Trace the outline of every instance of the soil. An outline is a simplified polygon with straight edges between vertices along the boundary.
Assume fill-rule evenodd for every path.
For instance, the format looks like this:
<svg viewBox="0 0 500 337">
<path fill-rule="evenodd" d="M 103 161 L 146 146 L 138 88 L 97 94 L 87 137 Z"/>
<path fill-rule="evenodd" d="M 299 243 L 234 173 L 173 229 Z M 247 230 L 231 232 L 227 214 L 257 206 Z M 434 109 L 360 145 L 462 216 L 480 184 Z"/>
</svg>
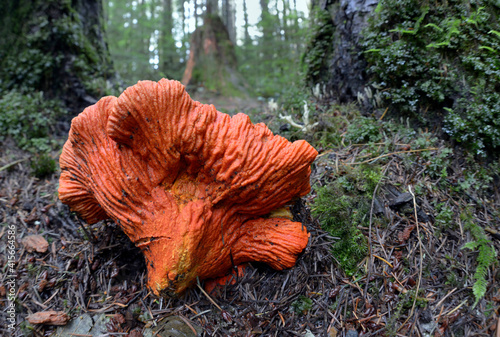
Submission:
<svg viewBox="0 0 500 337">
<path fill-rule="evenodd" d="M 57 326 L 44 324 L 26 324 L 27 316 L 37 312 L 53 310 L 66 312 L 74 321 L 85 314 L 95 317 L 106 316 L 106 336 L 132 336 L 151 335 L 151 330 L 160 336 L 456 336 L 499 336 L 500 287 L 498 263 L 487 273 L 488 289 L 485 297 L 473 308 L 474 298 L 471 290 L 474 270 L 471 266 L 477 255 L 461 247 L 471 239 L 465 231 L 447 231 L 437 236 L 430 198 L 449 201 L 451 206 L 459 208 L 464 203 L 474 203 L 474 195 L 457 201 L 444 194 L 437 194 L 414 198 L 400 188 L 418 180 L 419 163 L 404 165 L 402 158 L 393 155 L 384 167 L 387 182 L 377 188 L 371 212 L 367 216 L 379 219 L 371 228 L 362 228 L 364 234 L 370 238 L 370 254 L 360 265 L 364 273 L 360 277 L 344 275 L 331 253 L 329 246 L 335 239 L 322 230 L 318 219 L 311 218 L 309 206 L 315 197 L 315 191 L 293 206 L 294 219 L 302 222 L 311 234 L 308 246 L 291 270 L 275 271 L 262 264 L 249 264 L 245 274 L 235 284 L 219 288 L 216 293 L 206 294 L 201 283 L 178 298 L 157 298 L 144 287 L 146 271 L 142 254 L 112 221 L 103 221 L 91 226 L 85 224 L 57 199 L 58 172 L 42 179 L 32 177 L 28 159 L 0 171 L 0 244 L 2 272 L 0 279 L 0 321 L 8 322 L 6 294 L 11 290 L 9 280 L 15 279 L 15 331 L 9 330 L 7 323 L 0 326 L 0 336 L 49 336 L 57 330 Z M 348 147 L 334 156 L 326 151 L 321 153 L 313 168 L 312 181 L 321 184 L 338 164 L 354 163 L 359 149 Z M 486 205 L 478 217 L 483 222 L 497 251 L 500 251 L 499 222 Z M 0 167 L 31 156 L 7 142 L 0 149 Z M 47 252 L 28 251 L 21 242 L 26 236 L 40 234 L 48 241 Z M 16 250 L 12 272 L 8 267 L 8 226 L 15 227 Z M 248 106 L 248 102 L 213 102 L 224 109 L 244 111 L 239 104 Z M 258 102 L 253 102 L 252 109 L 266 109 Z M 185 328 L 170 328 L 174 321 Z M 487 205 L 498 207 L 498 199 Z"/>
</svg>

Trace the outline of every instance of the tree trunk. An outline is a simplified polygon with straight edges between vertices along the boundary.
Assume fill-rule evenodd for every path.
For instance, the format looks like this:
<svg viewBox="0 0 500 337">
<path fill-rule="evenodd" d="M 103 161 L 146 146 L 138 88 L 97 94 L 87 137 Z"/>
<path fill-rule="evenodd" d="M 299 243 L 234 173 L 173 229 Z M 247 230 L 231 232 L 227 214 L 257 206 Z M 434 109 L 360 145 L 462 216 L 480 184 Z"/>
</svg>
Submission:
<svg viewBox="0 0 500 337">
<path fill-rule="evenodd" d="M 190 54 L 182 81 L 183 85 L 194 85 L 201 86 L 211 91 L 220 93 L 224 95 L 236 95 L 245 93 L 244 81 L 237 71 L 237 66 L 234 46 L 230 40 L 228 33 L 220 17 L 215 15 L 206 15 L 204 19 L 204 24 L 200 27 L 192 34 L 190 46 Z"/>
<path fill-rule="evenodd" d="M 248 12 L 246 4 L 246 0 L 243 0 L 243 5 L 244 25 L 244 46 L 247 46 L 251 44 L 251 38 L 249 32 L 249 25 Z"/>
<path fill-rule="evenodd" d="M 233 44 L 236 44 L 236 37 L 235 18 L 235 14 L 233 8 L 232 1 L 230 0 L 223 0 L 222 13 L 223 22 L 227 29 L 229 36 L 230 39 Z"/>
<path fill-rule="evenodd" d="M 185 9 L 184 5 L 186 0 L 180 0 L 179 3 L 179 12 L 181 13 L 182 23 L 182 38 L 181 36 L 182 41 L 181 52 L 180 50 L 182 57 L 182 63 L 185 64 L 187 63 L 187 41 L 188 43 L 186 28 L 186 16 Z"/>
<path fill-rule="evenodd" d="M 272 27 L 269 23 L 270 14 L 269 9 L 269 0 L 260 0 L 261 12 L 261 20 L 263 28 L 262 27 L 263 39 L 265 43 L 271 41 L 272 41 L 272 35 L 273 31 Z"/>
<path fill-rule="evenodd" d="M 176 51 L 175 40 L 173 36 L 173 19 L 172 0 L 163 0 L 163 11 L 161 32 L 160 49 L 161 53 L 160 55 L 161 69 L 167 78 L 175 78 L 175 74 L 171 74 L 172 69 L 174 68 L 174 64 L 178 63 L 177 53 Z"/>
<path fill-rule="evenodd" d="M 218 15 L 219 10 L 218 5 L 218 0 L 207 0 L 206 5 L 206 14 L 210 15 L 215 14 L 213 15 Z"/>
<path fill-rule="evenodd" d="M 75 112 L 80 112 L 84 106 L 95 103 L 96 99 L 105 94 L 98 89 L 106 86 L 106 80 L 114 76 L 108 48 L 103 36 L 103 15 L 101 1 L 93 0 L 55 1 L 33 0 L 3 0 L 0 5 L 0 54 L 0 90 L 42 91 L 46 98 L 59 99 Z"/>
<path fill-rule="evenodd" d="M 307 49 L 305 56 L 306 63 L 308 67 L 306 76 L 310 86 L 325 85 L 326 92 L 333 94 L 333 98 L 342 103 L 356 101 L 358 92 L 363 92 L 367 80 L 365 71 L 366 65 L 359 43 L 361 30 L 366 27 L 368 18 L 376 7 L 378 0 L 313 0 L 312 4 L 313 10 L 320 11 L 321 21 L 316 23 L 316 34 L 311 45 Z"/>
</svg>

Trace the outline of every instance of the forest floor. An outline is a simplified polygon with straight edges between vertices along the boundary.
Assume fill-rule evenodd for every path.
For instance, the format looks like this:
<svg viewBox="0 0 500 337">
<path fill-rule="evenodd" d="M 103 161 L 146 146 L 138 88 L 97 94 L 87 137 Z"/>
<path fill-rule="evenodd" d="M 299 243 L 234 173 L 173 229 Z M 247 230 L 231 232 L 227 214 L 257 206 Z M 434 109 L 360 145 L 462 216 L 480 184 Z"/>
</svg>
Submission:
<svg viewBox="0 0 500 337">
<path fill-rule="evenodd" d="M 418 131 L 380 119 L 367 119 L 352 111 L 352 107 L 336 107 L 317 103 L 312 114 L 319 124 L 314 132 L 300 133 L 268 111 L 260 116 L 275 132 L 281 129 L 289 139 L 307 138 L 318 150 L 319 156 L 312 168 L 312 193 L 292 206 L 295 219 L 304 223 L 311 235 L 309 244 L 292 269 L 278 272 L 260 264 L 250 264 L 245 275 L 234 284 L 218 289 L 217 293 L 206 294 L 199 285 L 177 299 L 158 298 L 145 289 L 146 268 L 141 253 L 112 221 L 103 221 L 91 226 L 82 223 L 57 197 L 59 171 L 40 180 L 31 174 L 30 155 L 7 142 L 0 149 L 0 251 L 6 252 L 10 226 L 15 227 L 16 249 L 14 271 L 8 271 L 8 254 L 0 254 L 0 263 L 4 267 L 0 281 L 1 312 L 0 321 L 7 322 L 6 294 L 11 290 L 10 277 L 15 274 L 16 324 L 14 333 L 4 323 L 0 328 L 0 335 L 28 336 L 207 336 L 500 336 L 500 271 L 496 255 L 492 263 L 483 255 L 500 251 L 500 198 L 497 172 L 488 171 L 493 165 L 474 163 L 459 150 L 450 148 L 433 136 L 432 132 Z M 193 95 L 196 99 L 230 113 L 242 111 L 255 117 L 258 109 L 267 109 L 258 101 L 227 100 Z M 62 326 L 27 323 L 26 316 L 50 310 L 58 311 L 56 318 L 69 322 Z M 366 246 L 361 258 L 353 263 L 339 245 L 343 240 L 352 246 Z M 341 239 L 331 227 L 332 222 L 348 228 L 345 239 Z M 33 244 L 27 239 L 35 235 L 42 235 L 41 244 Z M 483 288 L 473 286 L 478 279 L 484 281 Z M 483 290 L 484 297 L 478 298 L 473 294 Z M 59 152 L 51 154 L 57 160 Z"/>
</svg>

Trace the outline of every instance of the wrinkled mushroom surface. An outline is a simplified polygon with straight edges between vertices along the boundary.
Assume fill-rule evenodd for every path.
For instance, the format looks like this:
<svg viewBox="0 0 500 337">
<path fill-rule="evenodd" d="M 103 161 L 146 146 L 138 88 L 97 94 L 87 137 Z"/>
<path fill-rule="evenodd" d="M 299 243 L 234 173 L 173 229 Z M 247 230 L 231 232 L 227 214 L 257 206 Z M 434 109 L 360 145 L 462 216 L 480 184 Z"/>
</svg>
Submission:
<svg viewBox="0 0 500 337">
<path fill-rule="evenodd" d="M 193 101 L 179 82 L 164 79 L 158 82 L 141 81 L 125 90 L 119 97 L 105 97 L 73 119 L 71 129 L 60 159 L 61 172 L 59 198 L 91 224 L 111 217 L 144 253 L 148 270 L 148 285 L 154 293 L 170 295 L 182 292 L 199 278 L 203 279 L 221 276 L 231 267 L 249 261 L 264 262 L 279 270 L 293 266 L 298 254 L 307 246 L 308 234 L 302 224 L 283 217 L 269 217 L 271 212 L 288 204 L 295 198 L 306 195 L 310 190 L 310 165 L 318 153 L 305 140 L 291 143 L 282 137 L 276 136 L 262 123 L 253 125 L 248 116 L 240 113 L 232 117 L 217 111 L 214 106 Z"/>
</svg>

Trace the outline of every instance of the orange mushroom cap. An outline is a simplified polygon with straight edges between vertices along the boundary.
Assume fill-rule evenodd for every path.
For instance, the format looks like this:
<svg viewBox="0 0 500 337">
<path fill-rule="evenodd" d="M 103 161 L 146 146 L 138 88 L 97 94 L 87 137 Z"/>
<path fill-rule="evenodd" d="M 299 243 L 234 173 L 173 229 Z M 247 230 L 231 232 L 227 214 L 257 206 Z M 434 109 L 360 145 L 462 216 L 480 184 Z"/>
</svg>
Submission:
<svg viewBox="0 0 500 337">
<path fill-rule="evenodd" d="M 197 280 L 221 276 L 230 269 L 233 263 L 237 265 L 250 261 L 262 261 L 279 270 L 293 266 L 299 253 L 306 247 L 309 235 L 301 223 L 280 217 L 268 217 L 271 212 L 310 192 L 310 166 L 318 152 L 304 140 L 291 143 L 282 137 L 276 136 L 262 123 L 253 125 L 248 116 L 240 113 L 233 117 L 219 112 L 212 106 L 193 101 L 179 82 L 163 79 L 159 82 L 141 81 L 127 89 L 118 97 L 105 97 L 73 119 L 69 136 L 60 158 L 61 171 L 59 197 L 90 224 L 111 217 L 144 253 L 148 270 L 148 285 L 154 293 L 172 295 L 182 292 Z"/>
</svg>

